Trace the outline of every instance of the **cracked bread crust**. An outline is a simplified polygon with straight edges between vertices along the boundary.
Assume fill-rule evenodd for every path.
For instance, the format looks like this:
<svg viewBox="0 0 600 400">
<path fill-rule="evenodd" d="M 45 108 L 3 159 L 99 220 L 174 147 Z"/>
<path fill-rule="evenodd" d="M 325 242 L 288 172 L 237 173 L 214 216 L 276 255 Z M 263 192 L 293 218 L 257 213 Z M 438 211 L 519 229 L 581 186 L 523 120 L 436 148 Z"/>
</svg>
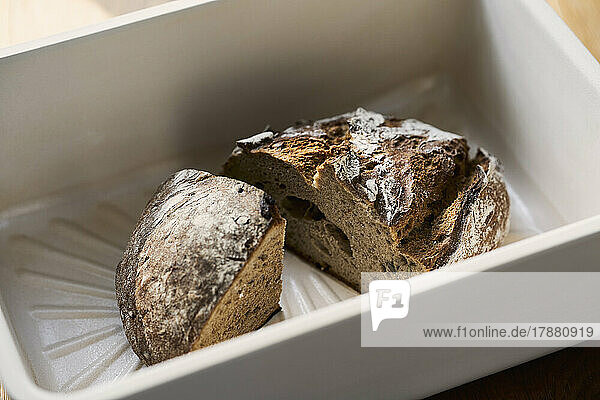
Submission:
<svg viewBox="0 0 600 400">
<path fill-rule="evenodd" d="M 261 190 L 242 182 L 196 170 L 183 170 L 170 177 L 157 190 L 143 212 L 116 271 L 116 294 L 124 329 L 134 351 L 146 365 L 150 365 L 190 351 L 208 319 L 265 236 L 276 225 L 280 230 L 282 221 L 272 199 Z M 272 287 L 275 304 L 264 305 L 270 314 L 276 306 L 281 290 L 280 275 L 272 279 L 280 284 Z"/>
<path fill-rule="evenodd" d="M 497 159 L 482 149 L 480 149 L 472 162 L 470 175 L 450 206 L 437 216 L 432 224 L 426 224 L 412 232 L 399 248 L 404 255 L 427 266 L 427 269 L 435 269 L 494 249 L 502 242 L 509 230 L 510 221 L 509 216 L 509 198 Z"/>
<path fill-rule="evenodd" d="M 498 161 L 483 149 L 470 161 L 467 139 L 413 119 L 399 119 L 360 109 L 353 112 L 311 123 L 302 123 L 281 132 L 264 132 L 239 142 L 225 166 L 225 174 L 265 188 L 279 203 L 288 223 L 288 244 L 303 256 L 325 268 L 355 288 L 359 287 L 360 271 L 425 271 L 493 249 L 501 243 L 508 231 L 510 203 Z M 343 239 L 335 242 L 350 251 L 333 252 L 326 239 L 314 244 L 314 251 L 302 243 L 312 236 L 337 235 Z M 308 202 L 296 224 L 284 211 L 290 200 L 298 207 L 300 199 Z M 285 170 L 285 174 L 264 173 L 264 169 Z M 363 235 L 361 230 L 369 230 L 372 235 Z M 296 183 L 287 177 L 298 175 Z M 380 236 L 382 240 L 371 239 L 373 235 Z"/>
<path fill-rule="evenodd" d="M 245 152 L 264 152 L 291 164 L 303 174 L 308 184 L 314 185 L 318 178 L 319 171 L 328 164 L 334 167 L 336 175 L 356 197 L 371 203 L 382 221 L 396 231 L 399 238 L 403 237 L 425 218 L 425 206 L 440 199 L 449 180 L 465 174 L 468 158 L 468 148 L 466 140 L 460 136 L 440 130 L 416 120 L 402 120 L 367 111 L 359 108 L 356 112 L 317 121 L 312 124 L 289 128 L 280 133 L 265 132 L 237 142 L 238 146 L 233 155 L 239 155 Z"/>
</svg>

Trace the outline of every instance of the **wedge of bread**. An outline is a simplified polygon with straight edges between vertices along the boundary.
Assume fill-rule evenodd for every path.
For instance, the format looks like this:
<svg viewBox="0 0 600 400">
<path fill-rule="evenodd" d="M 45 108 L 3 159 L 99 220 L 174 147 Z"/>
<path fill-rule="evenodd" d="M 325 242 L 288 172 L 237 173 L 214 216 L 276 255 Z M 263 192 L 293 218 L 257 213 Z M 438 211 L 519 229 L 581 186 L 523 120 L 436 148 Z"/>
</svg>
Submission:
<svg viewBox="0 0 600 400">
<path fill-rule="evenodd" d="M 149 365 L 249 332 L 262 326 L 279 307 L 285 225 L 271 197 L 261 190 L 242 182 L 196 170 L 184 170 L 175 174 L 160 186 L 144 210 L 116 271 L 116 295 L 125 332 L 135 352 L 145 364 Z"/>
</svg>

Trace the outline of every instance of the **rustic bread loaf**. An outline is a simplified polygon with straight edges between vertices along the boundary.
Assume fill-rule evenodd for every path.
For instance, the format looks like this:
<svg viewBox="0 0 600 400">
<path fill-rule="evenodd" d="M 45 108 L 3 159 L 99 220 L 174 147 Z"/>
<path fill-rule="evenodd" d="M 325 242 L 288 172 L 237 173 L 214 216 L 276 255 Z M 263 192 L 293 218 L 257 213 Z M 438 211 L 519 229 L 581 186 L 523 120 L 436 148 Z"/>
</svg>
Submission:
<svg viewBox="0 0 600 400">
<path fill-rule="evenodd" d="M 242 180 L 261 188 L 275 198 L 288 224 L 286 244 L 301 255 L 320 266 L 356 289 L 360 287 L 360 273 L 374 271 L 425 271 L 493 249 L 501 243 L 509 228 L 509 199 L 498 161 L 482 148 L 474 159 L 469 159 L 469 149 L 465 138 L 436 128 L 416 120 L 402 120 L 359 109 L 354 112 L 312 123 L 303 123 L 279 133 L 265 132 L 240 141 L 224 167 L 226 175 Z"/>
<path fill-rule="evenodd" d="M 175 174 L 160 186 L 144 210 L 116 271 L 116 295 L 125 332 L 136 354 L 148 365 L 156 363 L 233 337 L 260 328 L 279 307 L 285 223 L 271 197 L 261 190 L 242 182 L 196 170 L 184 170 Z"/>
</svg>

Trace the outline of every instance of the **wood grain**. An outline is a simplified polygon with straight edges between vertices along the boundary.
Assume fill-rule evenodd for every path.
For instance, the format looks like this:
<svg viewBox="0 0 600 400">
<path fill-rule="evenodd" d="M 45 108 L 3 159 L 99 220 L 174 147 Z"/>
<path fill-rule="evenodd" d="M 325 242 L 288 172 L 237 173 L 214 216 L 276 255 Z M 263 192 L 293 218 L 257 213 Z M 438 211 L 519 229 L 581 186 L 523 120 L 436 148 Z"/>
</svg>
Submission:
<svg viewBox="0 0 600 400">
<path fill-rule="evenodd" d="M 546 0 L 568 25 L 593 55 L 596 59 L 600 60 L 600 0 Z"/>
<path fill-rule="evenodd" d="M 431 398 L 436 400 L 459 399 L 600 399 L 600 349 L 567 349 L 510 369 L 462 386 Z M 38 38 L 99 21 L 107 18 L 147 6 L 167 2 L 168 0 L 75 0 L 65 1 L 62 10 L 52 1 L 52 13 L 48 15 L 48 3 L 44 0 L 8 0 L 0 2 L 0 47 Z M 547 0 L 596 58 L 600 61 L 600 0 Z M 8 396 L 0 383 L 0 400 L 9 400 Z M 74 4 L 87 10 L 79 13 L 72 12 Z M 77 15 L 77 20 L 65 19 L 65 15 Z"/>
<path fill-rule="evenodd" d="M 171 0 L 38 0 L 0 0 L 0 47 L 3 47 L 32 40 L 103 21 L 111 17 L 164 3 Z"/>
<path fill-rule="evenodd" d="M 512 399 L 516 400 L 571 399 L 600 399 L 600 348 L 569 348 L 472 382 L 431 397 L 427 400 L 457 400 L 461 399 L 484 400 L 499 400 Z"/>
</svg>

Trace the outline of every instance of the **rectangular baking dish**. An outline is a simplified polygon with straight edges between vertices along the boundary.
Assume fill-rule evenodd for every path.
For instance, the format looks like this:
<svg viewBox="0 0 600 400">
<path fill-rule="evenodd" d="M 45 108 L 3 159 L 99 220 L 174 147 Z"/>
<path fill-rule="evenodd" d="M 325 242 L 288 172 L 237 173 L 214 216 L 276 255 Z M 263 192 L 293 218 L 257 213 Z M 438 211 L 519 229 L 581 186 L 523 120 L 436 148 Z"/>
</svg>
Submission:
<svg viewBox="0 0 600 400">
<path fill-rule="evenodd" d="M 416 117 L 467 136 L 472 146 L 484 146 L 503 160 L 512 201 L 513 226 L 506 246 L 461 263 L 471 270 L 600 270 L 600 134 L 600 66 L 543 0 L 382 0 L 375 2 L 352 0 L 302 1 L 180 0 L 119 17 L 79 30 L 0 50 L 0 339 L 0 379 L 15 400 L 56 399 L 267 398 L 414 398 L 429 395 L 542 355 L 549 349 L 415 348 L 370 349 L 360 347 L 360 298 L 317 272 L 293 275 L 303 268 L 291 255 L 286 260 L 288 298 L 282 298 L 285 320 L 227 342 L 142 370 L 120 335 L 110 287 L 111 274 L 137 216 L 155 186 L 171 172 L 187 166 L 218 172 L 236 139 L 260 132 L 266 124 L 280 129 L 302 118 L 325 117 L 361 106 L 406 117 Z M 413 281 L 413 295 L 425 295 L 446 283 L 426 273 Z"/>
</svg>

